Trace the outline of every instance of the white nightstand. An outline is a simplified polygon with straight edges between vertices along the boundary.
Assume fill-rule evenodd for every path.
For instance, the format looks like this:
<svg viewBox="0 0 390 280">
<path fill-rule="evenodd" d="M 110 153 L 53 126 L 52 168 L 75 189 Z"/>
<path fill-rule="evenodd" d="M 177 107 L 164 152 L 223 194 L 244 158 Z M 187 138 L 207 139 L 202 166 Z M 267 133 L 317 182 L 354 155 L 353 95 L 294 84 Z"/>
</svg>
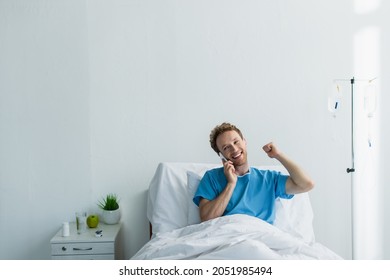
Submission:
<svg viewBox="0 0 390 280">
<path fill-rule="evenodd" d="M 111 225 L 107 225 L 101 222 L 100 222 L 97 228 L 87 228 L 86 232 L 81 234 L 77 234 L 75 223 L 70 223 L 70 236 L 66 237 L 62 237 L 62 228 L 57 233 L 51 240 L 51 251 L 52 259 L 59 259 L 63 260 L 68 259 L 92 259 L 111 260 L 119 258 L 119 246 L 118 235 L 121 228 L 121 224 Z M 98 230 L 102 230 L 103 237 L 96 237 L 94 233 Z"/>
</svg>

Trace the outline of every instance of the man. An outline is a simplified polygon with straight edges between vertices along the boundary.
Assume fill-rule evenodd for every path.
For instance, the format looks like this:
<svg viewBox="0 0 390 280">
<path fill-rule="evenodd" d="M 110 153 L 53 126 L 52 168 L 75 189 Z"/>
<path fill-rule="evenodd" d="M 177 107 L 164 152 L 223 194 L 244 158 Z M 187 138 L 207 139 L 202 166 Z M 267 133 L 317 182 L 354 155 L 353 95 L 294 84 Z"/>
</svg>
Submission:
<svg viewBox="0 0 390 280">
<path fill-rule="evenodd" d="M 301 168 L 283 154 L 272 142 L 265 145 L 263 149 L 269 157 L 277 159 L 288 171 L 289 175 L 283 175 L 279 172 L 267 170 L 261 170 L 249 166 L 247 159 L 247 143 L 240 130 L 234 125 L 228 123 L 224 123 L 215 127 L 210 134 L 210 145 L 217 154 L 221 153 L 223 157 L 223 167 L 214 169 L 207 171 L 200 183 L 193 200 L 199 207 L 201 220 L 205 221 L 225 215 L 238 214 L 245 214 L 254 216 L 264 220 L 272 224 L 275 216 L 274 209 L 275 199 L 278 197 L 288 199 L 293 197 L 293 195 L 311 190 L 314 186 L 313 181 L 305 174 Z"/>
</svg>

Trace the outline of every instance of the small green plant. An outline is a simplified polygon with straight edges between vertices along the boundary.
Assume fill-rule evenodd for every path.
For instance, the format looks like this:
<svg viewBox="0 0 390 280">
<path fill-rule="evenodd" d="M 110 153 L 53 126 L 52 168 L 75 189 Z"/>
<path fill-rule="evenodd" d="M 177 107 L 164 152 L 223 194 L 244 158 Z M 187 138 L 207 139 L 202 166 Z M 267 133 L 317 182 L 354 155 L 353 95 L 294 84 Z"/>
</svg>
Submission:
<svg viewBox="0 0 390 280">
<path fill-rule="evenodd" d="M 119 209 L 119 203 L 118 205 L 119 200 L 116 194 L 108 194 L 107 196 L 100 201 L 98 203 L 99 208 L 102 208 L 100 209 L 111 211 Z"/>
</svg>

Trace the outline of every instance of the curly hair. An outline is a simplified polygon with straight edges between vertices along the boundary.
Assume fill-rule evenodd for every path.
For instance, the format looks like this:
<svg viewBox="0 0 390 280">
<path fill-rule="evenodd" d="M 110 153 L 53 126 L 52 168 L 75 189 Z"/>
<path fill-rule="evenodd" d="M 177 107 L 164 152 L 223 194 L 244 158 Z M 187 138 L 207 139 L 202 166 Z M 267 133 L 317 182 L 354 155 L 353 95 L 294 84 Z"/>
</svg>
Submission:
<svg viewBox="0 0 390 280">
<path fill-rule="evenodd" d="M 218 136 L 227 131 L 236 131 L 243 140 L 243 136 L 241 132 L 235 125 L 225 122 L 221 124 L 216 126 L 211 132 L 210 135 L 210 143 L 211 147 L 217 154 L 220 152 L 217 146 L 216 141 L 218 137 Z"/>
</svg>

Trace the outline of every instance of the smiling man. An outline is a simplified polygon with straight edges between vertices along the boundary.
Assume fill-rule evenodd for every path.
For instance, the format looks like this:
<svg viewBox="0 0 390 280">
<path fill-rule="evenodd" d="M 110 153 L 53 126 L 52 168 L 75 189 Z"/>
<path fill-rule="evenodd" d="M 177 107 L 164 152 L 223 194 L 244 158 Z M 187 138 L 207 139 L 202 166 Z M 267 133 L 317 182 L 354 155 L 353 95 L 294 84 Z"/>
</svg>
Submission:
<svg viewBox="0 0 390 280">
<path fill-rule="evenodd" d="M 213 150 L 218 154 L 222 154 L 222 158 L 223 167 L 218 168 L 207 171 L 201 181 L 193 200 L 199 207 L 201 220 L 205 221 L 225 215 L 240 214 L 245 214 L 257 217 L 272 224 L 275 217 L 274 205 L 277 197 L 289 199 L 295 194 L 309 191 L 314 187 L 314 183 L 303 171 L 300 167 L 284 155 L 272 142 L 263 146 L 263 151 L 271 158 L 277 159 L 288 171 L 289 175 L 284 175 L 279 172 L 270 170 L 260 170 L 249 165 L 247 158 L 247 143 L 240 130 L 234 125 L 227 123 L 223 123 L 214 128 L 211 132 L 210 137 L 210 143 Z"/>
</svg>

